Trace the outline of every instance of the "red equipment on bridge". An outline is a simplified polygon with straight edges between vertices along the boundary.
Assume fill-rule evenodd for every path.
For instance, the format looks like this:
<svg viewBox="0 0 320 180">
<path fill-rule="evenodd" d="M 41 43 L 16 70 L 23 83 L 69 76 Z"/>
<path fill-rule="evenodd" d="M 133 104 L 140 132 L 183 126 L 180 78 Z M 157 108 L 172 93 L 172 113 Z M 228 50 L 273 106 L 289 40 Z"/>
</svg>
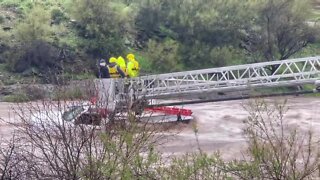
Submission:
<svg viewBox="0 0 320 180">
<path fill-rule="evenodd" d="M 193 112 L 189 109 L 173 107 L 161 106 L 159 107 L 149 107 L 144 109 L 144 111 L 149 112 L 156 113 L 160 113 L 166 115 L 175 115 L 179 118 L 176 120 L 180 120 L 185 119 L 181 117 L 189 117 L 187 116 L 191 117 Z M 108 113 L 106 109 L 104 108 L 99 108 L 98 113 L 104 117 L 106 117 Z M 94 106 L 97 102 L 97 98 L 96 97 L 92 97 L 90 100 L 90 101 Z"/>
<path fill-rule="evenodd" d="M 166 114 L 167 115 L 177 115 L 186 116 L 190 116 L 192 115 L 192 111 L 188 109 L 172 107 L 167 107 L 163 106 L 165 107 L 158 107 L 146 108 L 145 111 L 157 112 Z"/>
</svg>

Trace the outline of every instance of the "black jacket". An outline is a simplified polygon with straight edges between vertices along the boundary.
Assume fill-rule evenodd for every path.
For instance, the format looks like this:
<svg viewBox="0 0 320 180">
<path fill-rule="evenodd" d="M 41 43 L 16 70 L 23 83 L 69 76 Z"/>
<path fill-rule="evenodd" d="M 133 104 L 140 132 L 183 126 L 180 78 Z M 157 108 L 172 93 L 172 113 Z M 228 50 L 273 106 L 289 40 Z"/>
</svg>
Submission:
<svg viewBox="0 0 320 180">
<path fill-rule="evenodd" d="M 99 78 L 110 78 L 110 76 L 108 68 L 105 66 L 99 66 Z"/>
</svg>

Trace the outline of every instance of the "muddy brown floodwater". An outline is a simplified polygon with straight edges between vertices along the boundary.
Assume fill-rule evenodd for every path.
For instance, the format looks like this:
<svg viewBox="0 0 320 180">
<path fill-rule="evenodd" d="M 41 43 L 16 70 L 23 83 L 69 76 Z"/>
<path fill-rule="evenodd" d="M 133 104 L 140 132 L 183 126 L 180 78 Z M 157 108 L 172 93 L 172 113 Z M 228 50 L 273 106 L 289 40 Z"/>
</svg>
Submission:
<svg viewBox="0 0 320 180">
<path fill-rule="evenodd" d="M 165 155 L 169 155 L 173 154 L 177 155 L 189 152 L 193 152 L 197 151 L 199 147 L 204 151 L 209 153 L 219 151 L 224 159 L 230 159 L 237 157 L 242 158 L 242 153 L 246 147 L 246 141 L 242 133 L 243 125 L 243 121 L 247 119 L 248 113 L 244 110 L 243 106 L 248 103 L 248 100 L 241 100 L 237 101 L 232 101 L 191 105 L 183 106 L 192 110 L 195 119 L 195 121 L 187 125 L 183 125 L 179 126 L 179 133 L 172 137 L 164 144 L 157 148 Z M 287 106 L 289 109 L 285 116 L 285 120 L 290 124 L 296 125 L 305 132 L 311 128 L 315 131 L 315 135 L 320 136 L 320 132 L 316 131 L 320 128 L 320 98 L 306 97 L 287 97 L 279 98 L 268 99 L 269 102 L 288 99 Z M 0 117 L 6 120 L 6 119 L 14 118 L 11 108 L 15 105 L 8 103 L 0 103 Z M 0 137 L 10 137 L 13 128 L 0 122 Z M 196 127 L 198 131 L 197 138 L 192 127 L 192 123 L 196 124 Z"/>
<path fill-rule="evenodd" d="M 247 105 L 249 100 L 241 100 L 237 101 L 233 101 L 210 103 L 184 106 L 187 108 L 191 108 L 195 118 L 198 131 L 198 136 L 197 139 L 191 127 L 181 129 L 181 132 L 175 136 L 176 137 L 161 147 L 160 150 L 164 153 L 169 155 L 173 153 L 180 154 L 187 152 L 193 152 L 197 151 L 199 146 L 204 151 L 209 153 L 219 151 L 224 159 L 242 158 L 247 144 L 242 132 L 243 126 L 243 121 L 248 118 L 248 112 L 244 111 L 244 106 Z M 273 98 L 269 99 L 270 103 L 277 101 L 283 102 L 286 98 L 288 100 L 287 105 L 288 110 L 285 116 L 285 121 L 292 125 L 296 125 L 304 131 L 311 129 L 314 131 L 316 136 L 320 137 L 320 132 L 317 131 L 320 129 L 320 98 L 304 97 L 294 97 Z"/>
</svg>

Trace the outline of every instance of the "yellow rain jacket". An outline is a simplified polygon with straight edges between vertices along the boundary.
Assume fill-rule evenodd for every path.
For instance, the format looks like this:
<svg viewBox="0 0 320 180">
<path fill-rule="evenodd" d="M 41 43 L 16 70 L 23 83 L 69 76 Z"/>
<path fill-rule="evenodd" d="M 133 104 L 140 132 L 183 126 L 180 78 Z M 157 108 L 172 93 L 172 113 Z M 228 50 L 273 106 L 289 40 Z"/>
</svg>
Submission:
<svg viewBox="0 0 320 180">
<path fill-rule="evenodd" d="M 139 63 L 135 60 L 130 60 L 127 67 L 127 73 L 131 78 L 139 76 L 139 72 L 140 68 L 139 67 Z"/>
<path fill-rule="evenodd" d="M 118 71 L 117 69 L 117 65 L 112 66 L 108 65 L 107 68 L 108 66 L 109 73 L 111 78 L 120 78 L 121 76 Z M 112 64 L 117 64 L 117 59 L 113 57 L 112 56 L 109 60 L 109 63 Z"/>
<path fill-rule="evenodd" d="M 117 60 L 117 64 L 125 74 L 127 74 L 126 63 L 124 58 L 120 56 L 119 56 Z"/>
<path fill-rule="evenodd" d="M 127 67 L 127 73 L 129 76 L 129 77 L 133 78 L 139 76 L 139 71 L 140 69 L 138 61 L 135 60 L 135 56 L 132 54 L 128 54 L 127 56 L 128 62 L 129 60 Z"/>
</svg>

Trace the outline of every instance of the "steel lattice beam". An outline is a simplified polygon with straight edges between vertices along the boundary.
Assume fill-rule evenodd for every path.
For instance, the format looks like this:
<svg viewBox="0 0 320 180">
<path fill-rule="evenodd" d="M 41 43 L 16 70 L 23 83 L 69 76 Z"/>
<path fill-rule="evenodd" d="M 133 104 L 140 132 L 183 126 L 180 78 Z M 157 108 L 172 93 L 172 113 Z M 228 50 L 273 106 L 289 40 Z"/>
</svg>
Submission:
<svg viewBox="0 0 320 180">
<path fill-rule="evenodd" d="M 144 96 L 148 98 L 162 98 L 175 96 L 187 96 L 192 93 L 211 92 L 217 91 L 221 92 L 226 91 L 235 91 L 248 88 L 254 88 L 284 86 L 310 84 L 314 84 L 320 74 L 320 56 L 318 57 L 312 57 L 296 59 L 259 63 L 234 66 L 207 69 L 181 72 L 155 75 L 147 76 L 143 76 L 138 78 L 132 79 L 133 83 L 137 84 L 140 90 L 139 96 Z M 271 66 L 276 67 L 274 72 L 269 71 Z"/>
</svg>

